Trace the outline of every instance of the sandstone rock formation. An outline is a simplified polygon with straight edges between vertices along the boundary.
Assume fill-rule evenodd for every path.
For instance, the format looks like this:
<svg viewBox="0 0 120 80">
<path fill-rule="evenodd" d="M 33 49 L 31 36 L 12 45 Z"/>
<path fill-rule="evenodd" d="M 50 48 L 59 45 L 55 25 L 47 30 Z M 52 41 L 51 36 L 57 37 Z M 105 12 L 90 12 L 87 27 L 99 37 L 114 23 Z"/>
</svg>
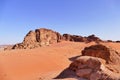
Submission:
<svg viewBox="0 0 120 80">
<path fill-rule="evenodd" d="M 81 42 L 93 42 L 91 41 L 97 42 L 101 42 L 102 40 L 94 35 L 91 35 L 87 37 L 83 37 L 78 35 L 74 35 L 66 34 L 61 35 L 61 34 L 55 31 L 49 29 L 41 28 L 42 29 L 37 29 L 34 31 L 29 31 L 27 35 L 25 37 L 22 43 L 15 44 L 11 49 L 29 49 L 36 48 L 42 46 L 44 46 L 52 44 L 57 43 L 64 40 L 65 41 Z M 7 48 L 5 50 L 9 49 L 11 48 Z"/>
<path fill-rule="evenodd" d="M 94 35 L 89 35 L 91 36 L 86 37 L 88 41 L 89 42 L 93 41 L 98 42 L 102 41 L 102 40 Z"/>
<path fill-rule="evenodd" d="M 69 69 L 75 72 L 78 77 L 84 78 L 90 80 L 120 80 L 120 68 L 119 70 L 120 62 L 120 53 L 116 52 L 118 51 L 112 50 L 112 49 L 107 47 L 103 45 L 94 45 L 89 47 L 88 47 L 83 50 L 82 52 L 82 56 L 77 59 L 70 64 Z"/>
<path fill-rule="evenodd" d="M 60 33 L 53 31 L 49 29 L 41 28 L 42 29 L 37 29 L 34 31 L 30 31 L 25 37 L 22 43 L 17 44 L 13 46 L 13 49 L 22 49 L 31 48 L 29 49 L 34 48 L 42 46 L 49 45 L 51 44 L 60 42 L 60 41 L 62 37 L 60 34 Z"/>
<path fill-rule="evenodd" d="M 114 41 L 117 43 L 120 43 L 119 39 L 118 41 Z"/>
<path fill-rule="evenodd" d="M 87 40 L 87 39 L 81 36 L 77 35 L 64 34 L 63 35 L 63 39 L 67 41 L 80 42 L 86 42 Z"/>
<path fill-rule="evenodd" d="M 91 41 L 98 42 L 102 42 L 102 40 L 94 35 L 91 35 L 87 37 L 84 37 L 77 35 L 64 34 L 63 35 L 64 40 L 68 41 L 81 42 L 93 42 Z"/>
<path fill-rule="evenodd" d="M 107 40 L 107 42 L 114 42 L 111 40 Z"/>
<path fill-rule="evenodd" d="M 109 48 L 103 45 L 99 44 L 100 45 L 93 45 L 89 47 L 86 47 L 82 52 L 82 56 L 91 56 L 101 58 L 107 61 L 105 62 L 107 63 L 112 63 L 116 64 L 120 63 L 119 60 L 120 62 L 120 53 L 119 53 L 111 48 Z"/>
<path fill-rule="evenodd" d="M 41 29 L 37 29 L 35 30 L 36 34 L 36 41 L 41 43 L 41 45 L 47 45 L 59 42 L 61 40 L 61 36 L 60 33 L 47 29 L 43 29 L 45 28 Z"/>
</svg>

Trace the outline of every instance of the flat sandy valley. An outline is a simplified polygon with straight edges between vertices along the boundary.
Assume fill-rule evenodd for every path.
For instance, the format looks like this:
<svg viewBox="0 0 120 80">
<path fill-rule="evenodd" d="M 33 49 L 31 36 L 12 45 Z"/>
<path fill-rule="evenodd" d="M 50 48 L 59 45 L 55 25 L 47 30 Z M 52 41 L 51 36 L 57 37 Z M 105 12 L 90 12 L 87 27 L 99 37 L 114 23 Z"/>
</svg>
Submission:
<svg viewBox="0 0 120 80">
<path fill-rule="evenodd" d="M 71 64 L 70 58 L 77 56 L 79 56 L 81 54 L 81 50 L 82 50 L 87 46 L 89 46 L 95 44 L 94 42 L 89 43 L 75 42 L 66 42 L 68 41 L 64 42 L 53 44 L 49 46 L 37 48 L 35 49 L 30 49 L 16 50 L 4 51 L 0 51 L 0 80 L 52 80 L 58 75 L 65 69 Z M 120 52 L 120 43 L 101 43 L 107 46 L 111 47 L 117 51 Z M 68 80 L 76 80 L 74 79 L 65 79 Z M 61 78 L 60 80 L 62 80 Z"/>
</svg>

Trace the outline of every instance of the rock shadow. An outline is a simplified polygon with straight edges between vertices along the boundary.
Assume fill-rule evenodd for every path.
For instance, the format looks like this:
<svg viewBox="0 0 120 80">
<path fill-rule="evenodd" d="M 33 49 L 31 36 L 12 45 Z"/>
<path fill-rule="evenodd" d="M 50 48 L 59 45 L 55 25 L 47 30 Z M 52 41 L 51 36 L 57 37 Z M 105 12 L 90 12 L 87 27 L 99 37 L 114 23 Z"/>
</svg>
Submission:
<svg viewBox="0 0 120 80">
<path fill-rule="evenodd" d="M 73 62 L 74 61 L 79 57 L 83 56 L 81 55 L 77 55 L 79 56 L 76 56 L 69 58 L 68 59 Z"/>
<path fill-rule="evenodd" d="M 68 68 L 65 69 L 56 77 L 53 79 L 59 79 L 70 78 L 77 77 L 74 71 L 73 71 Z"/>
</svg>

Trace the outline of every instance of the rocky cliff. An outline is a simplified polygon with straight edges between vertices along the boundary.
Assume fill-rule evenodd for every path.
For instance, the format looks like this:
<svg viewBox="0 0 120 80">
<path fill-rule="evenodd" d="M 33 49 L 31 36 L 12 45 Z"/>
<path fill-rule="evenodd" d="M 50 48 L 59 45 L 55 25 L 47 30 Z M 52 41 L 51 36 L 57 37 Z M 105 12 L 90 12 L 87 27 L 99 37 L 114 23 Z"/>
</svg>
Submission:
<svg viewBox="0 0 120 80">
<path fill-rule="evenodd" d="M 62 37 L 60 34 L 60 33 L 54 31 L 49 29 L 41 28 L 42 29 L 37 29 L 34 31 L 29 31 L 27 35 L 25 37 L 22 43 L 21 43 L 14 45 L 12 49 L 25 49 L 29 48 L 30 49 L 42 46 L 50 45 L 51 44 L 60 42 L 60 41 Z"/>
<path fill-rule="evenodd" d="M 98 42 L 102 42 L 102 40 L 94 35 L 91 35 L 87 37 L 85 37 L 77 35 L 65 34 L 63 34 L 63 39 L 67 41 L 82 42 L 93 42 L 91 41 Z"/>
<path fill-rule="evenodd" d="M 37 29 L 34 31 L 29 31 L 25 37 L 24 38 L 23 42 L 21 43 L 16 44 L 11 48 L 14 49 L 28 49 L 26 48 L 30 49 L 43 46 L 47 46 L 51 44 L 57 43 L 61 41 L 66 41 L 81 42 L 92 42 L 93 41 L 98 42 L 102 41 L 102 40 L 94 35 L 91 35 L 87 37 L 83 37 L 78 35 L 64 34 L 62 35 L 58 32 L 48 29 L 44 28 L 39 28 L 41 29 Z M 8 48 L 4 49 L 7 50 L 7 49 Z"/>
</svg>

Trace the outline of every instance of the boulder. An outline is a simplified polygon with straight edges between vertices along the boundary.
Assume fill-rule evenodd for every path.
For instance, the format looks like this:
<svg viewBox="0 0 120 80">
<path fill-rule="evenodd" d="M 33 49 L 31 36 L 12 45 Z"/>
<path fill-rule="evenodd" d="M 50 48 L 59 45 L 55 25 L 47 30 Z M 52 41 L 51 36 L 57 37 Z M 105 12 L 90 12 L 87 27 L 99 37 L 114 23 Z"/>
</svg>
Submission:
<svg viewBox="0 0 120 80">
<path fill-rule="evenodd" d="M 120 62 L 120 53 L 119 53 L 116 51 L 110 48 L 100 44 L 96 45 L 93 45 L 89 47 L 87 47 L 82 51 L 82 55 L 70 64 L 69 69 L 75 72 L 77 76 L 82 77 L 80 78 L 85 78 L 89 80 L 120 80 L 120 68 L 119 70 Z"/>
<path fill-rule="evenodd" d="M 119 73 L 114 72 L 107 67 L 108 64 L 103 63 L 103 59 L 101 59 L 96 57 L 88 56 L 82 56 L 80 57 L 76 60 L 70 64 L 69 69 L 75 72 L 78 77 L 87 79 L 88 80 L 119 80 L 120 78 L 120 73 L 118 72 Z"/>
<path fill-rule="evenodd" d="M 97 45 L 93 45 L 89 47 L 85 47 L 83 51 L 82 52 L 82 56 L 91 56 L 101 58 L 106 60 L 106 62 L 109 62 L 110 60 L 110 52 L 109 48 L 106 47 L 106 46 L 99 44 Z"/>
<path fill-rule="evenodd" d="M 82 52 L 82 56 L 91 56 L 101 58 L 107 61 L 105 62 L 107 63 L 120 64 L 119 60 L 120 62 L 120 53 L 119 53 L 111 48 L 105 46 L 100 44 L 99 44 L 97 45 L 93 45 L 89 47 L 85 47 L 83 51 Z"/>
<path fill-rule="evenodd" d="M 98 59 L 98 58 L 91 57 L 87 56 L 82 56 L 80 57 L 72 63 L 71 63 L 69 68 L 74 71 L 76 71 L 80 69 L 86 69 L 99 70 L 100 68 L 101 63 Z"/>
</svg>

